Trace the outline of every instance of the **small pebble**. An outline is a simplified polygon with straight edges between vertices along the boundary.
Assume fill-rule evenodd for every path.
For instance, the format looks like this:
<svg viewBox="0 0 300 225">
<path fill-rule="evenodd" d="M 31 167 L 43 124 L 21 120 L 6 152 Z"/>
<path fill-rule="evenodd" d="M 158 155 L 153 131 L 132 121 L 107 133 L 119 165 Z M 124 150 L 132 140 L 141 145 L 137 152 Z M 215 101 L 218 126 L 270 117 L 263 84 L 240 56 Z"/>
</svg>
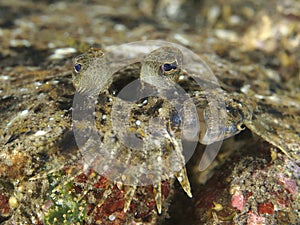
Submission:
<svg viewBox="0 0 300 225">
<path fill-rule="evenodd" d="M 114 221 L 116 217 L 114 216 L 116 215 L 111 214 L 109 217 L 110 222 L 111 221 Z"/>
<path fill-rule="evenodd" d="M 74 48 L 69 47 L 67 48 L 61 48 L 55 49 L 54 54 L 53 53 L 50 57 L 50 59 L 62 59 L 69 55 L 70 55 L 76 52 L 76 49 Z"/>
<path fill-rule="evenodd" d="M 17 201 L 16 197 L 12 196 L 9 198 L 9 206 L 13 209 L 17 208 L 18 206 L 18 199 Z"/>
</svg>

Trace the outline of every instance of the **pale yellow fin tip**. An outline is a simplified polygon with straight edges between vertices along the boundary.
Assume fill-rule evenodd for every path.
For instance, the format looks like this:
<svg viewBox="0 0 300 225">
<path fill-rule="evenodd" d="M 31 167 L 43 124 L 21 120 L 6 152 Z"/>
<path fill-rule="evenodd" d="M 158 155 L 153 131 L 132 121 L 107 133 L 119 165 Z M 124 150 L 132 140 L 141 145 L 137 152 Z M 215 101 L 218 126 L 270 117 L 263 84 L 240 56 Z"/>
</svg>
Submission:
<svg viewBox="0 0 300 225">
<path fill-rule="evenodd" d="M 186 171 L 186 169 L 184 168 L 181 170 L 176 174 L 175 175 L 181 186 L 186 193 L 191 199 L 192 197 L 192 195 L 190 185 Z"/>
<path fill-rule="evenodd" d="M 129 186 L 128 189 L 125 194 L 125 200 L 124 207 L 123 211 L 126 213 L 130 207 L 131 202 L 134 194 L 137 187 L 135 186 Z"/>
<path fill-rule="evenodd" d="M 158 213 L 161 214 L 162 208 L 162 203 L 161 188 L 161 183 L 160 183 L 156 185 L 154 185 L 153 190 L 155 198 L 156 205 Z"/>
</svg>

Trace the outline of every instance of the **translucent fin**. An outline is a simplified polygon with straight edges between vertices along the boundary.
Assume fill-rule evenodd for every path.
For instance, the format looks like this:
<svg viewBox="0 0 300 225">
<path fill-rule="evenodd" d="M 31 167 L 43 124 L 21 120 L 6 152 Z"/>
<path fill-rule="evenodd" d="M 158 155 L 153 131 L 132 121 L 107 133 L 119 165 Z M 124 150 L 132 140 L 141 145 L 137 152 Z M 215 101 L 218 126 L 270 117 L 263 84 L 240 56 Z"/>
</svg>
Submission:
<svg viewBox="0 0 300 225">
<path fill-rule="evenodd" d="M 221 147 L 222 143 L 222 141 L 220 141 L 206 146 L 205 151 L 202 156 L 201 160 L 199 164 L 199 170 L 202 171 L 206 169 L 213 161 L 216 157 Z"/>
<path fill-rule="evenodd" d="M 185 161 L 184 157 L 182 153 L 182 146 L 181 142 L 172 137 L 170 137 L 170 139 L 174 145 L 174 153 L 175 159 L 173 156 L 173 159 L 171 158 L 173 165 L 177 168 L 173 168 L 174 174 L 177 179 L 186 193 L 189 197 L 192 197 L 190 185 L 186 170 L 185 165 Z"/>
<path fill-rule="evenodd" d="M 100 208 L 104 203 L 108 197 L 112 192 L 112 188 L 114 187 L 110 186 L 103 192 L 102 197 L 101 199 L 93 209 L 91 213 L 92 214 L 94 214 L 96 210 L 96 208 Z"/>
<path fill-rule="evenodd" d="M 101 200 L 98 202 L 97 207 L 101 207 L 106 200 L 108 196 L 112 193 L 112 187 L 111 186 L 103 192 Z"/>
<path fill-rule="evenodd" d="M 126 212 L 127 212 L 129 208 L 133 197 L 137 187 L 138 186 L 134 185 L 132 186 L 126 186 L 124 192 L 125 190 L 125 200 L 124 207 L 123 211 Z"/>
<path fill-rule="evenodd" d="M 157 208 L 159 214 L 161 214 L 162 206 L 162 202 L 161 187 L 161 182 L 158 183 L 153 186 L 153 191 L 154 195 Z"/>
<path fill-rule="evenodd" d="M 123 184 L 121 181 L 116 181 L 115 183 L 119 190 L 122 190 Z"/>
<path fill-rule="evenodd" d="M 176 177 L 182 187 L 186 193 L 191 199 L 192 197 L 192 195 L 190 185 L 187 174 L 185 167 L 184 166 L 181 170 L 176 173 L 175 174 Z"/>
<path fill-rule="evenodd" d="M 157 209 L 159 214 L 161 214 L 162 208 L 162 199 L 161 188 L 161 184 L 163 169 L 163 164 L 164 162 L 162 158 L 162 149 L 161 142 L 156 142 L 159 144 L 155 145 L 153 142 L 152 145 L 148 146 L 149 143 L 151 143 L 151 140 L 146 140 L 145 148 L 147 148 L 144 150 L 148 150 L 148 157 L 149 167 L 151 168 L 151 172 L 149 176 L 153 184 L 153 192 L 156 204 Z M 154 137 L 151 139 L 153 140 L 156 138 Z"/>
</svg>

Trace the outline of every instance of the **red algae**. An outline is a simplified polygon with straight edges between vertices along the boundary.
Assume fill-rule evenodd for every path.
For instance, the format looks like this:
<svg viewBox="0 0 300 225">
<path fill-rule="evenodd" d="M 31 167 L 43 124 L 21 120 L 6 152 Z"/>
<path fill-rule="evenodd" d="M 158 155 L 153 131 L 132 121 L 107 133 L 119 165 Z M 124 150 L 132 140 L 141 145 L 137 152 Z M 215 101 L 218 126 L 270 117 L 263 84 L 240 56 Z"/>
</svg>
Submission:
<svg viewBox="0 0 300 225">
<path fill-rule="evenodd" d="M 2 194 L 0 194 L 0 216 L 5 217 L 9 216 L 10 212 L 11 212 L 8 201 L 9 201 L 9 198 L 6 196 Z"/>
<path fill-rule="evenodd" d="M 244 209 L 245 200 L 242 192 L 240 191 L 236 191 L 232 197 L 231 199 L 231 203 L 232 207 L 233 207 L 241 211 Z"/>
<path fill-rule="evenodd" d="M 264 203 L 258 203 L 258 213 L 261 214 L 273 214 L 274 212 L 274 206 L 272 202 L 268 202 Z"/>
<path fill-rule="evenodd" d="M 249 212 L 249 219 L 247 221 L 247 225 L 266 225 L 266 219 L 262 217 L 261 217 L 256 214 L 252 212 Z"/>
<path fill-rule="evenodd" d="M 278 180 L 280 184 L 282 184 L 285 188 L 285 189 L 289 191 L 289 194 L 290 192 L 293 198 L 297 195 L 298 191 L 298 187 L 296 181 L 293 179 L 288 178 L 284 177 L 283 173 L 278 175 Z"/>
</svg>

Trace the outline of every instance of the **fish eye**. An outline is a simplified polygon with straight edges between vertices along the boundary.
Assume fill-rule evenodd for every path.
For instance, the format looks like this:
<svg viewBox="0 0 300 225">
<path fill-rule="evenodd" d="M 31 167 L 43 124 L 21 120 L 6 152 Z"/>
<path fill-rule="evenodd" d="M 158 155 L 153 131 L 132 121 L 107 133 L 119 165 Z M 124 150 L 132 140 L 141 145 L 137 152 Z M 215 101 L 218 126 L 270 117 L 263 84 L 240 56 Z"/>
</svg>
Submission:
<svg viewBox="0 0 300 225">
<path fill-rule="evenodd" d="M 166 63 L 162 65 L 162 67 L 163 71 L 167 71 L 166 72 L 177 69 L 177 63 L 175 62 L 171 63 Z"/>
<path fill-rule="evenodd" d="M 76 73 L 79 73 L 81 69 L 82 65 L 81 67 L 81 64 L 76 64 L 74 67 Z"/>
<path fill-rule="evenodd" d="M 168 71 L 172 70 L 172 65 L 167 63 L 163 65 L 163 67 L 164 71 Z"/>
</svg>

